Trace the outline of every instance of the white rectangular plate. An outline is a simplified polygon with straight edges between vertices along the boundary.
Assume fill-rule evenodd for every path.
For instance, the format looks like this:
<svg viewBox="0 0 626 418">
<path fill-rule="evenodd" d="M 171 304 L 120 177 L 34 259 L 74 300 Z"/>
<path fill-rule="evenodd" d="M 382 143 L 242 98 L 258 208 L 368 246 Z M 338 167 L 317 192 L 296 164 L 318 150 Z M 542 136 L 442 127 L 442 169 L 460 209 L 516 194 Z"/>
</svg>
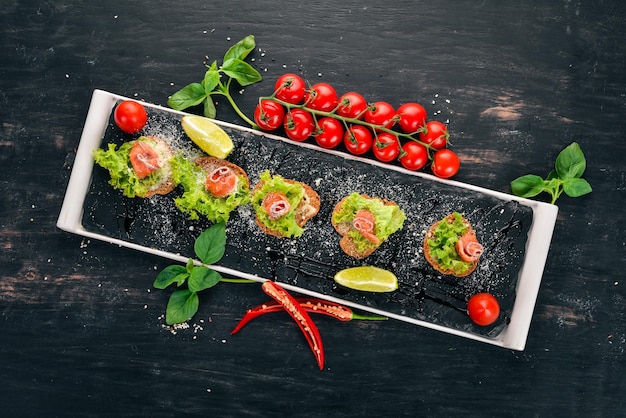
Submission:
<svg viewBox="0 0 626 418">
<path fill-rule="evenodd" d="M 214 269 L 225 275 L 260 281 L 275 280 L 292 291 L 341 303 L 356 308 L 455 335 L 515 350 L 524 350 L 558 211 L 556 206 L 449 180 L 442 180 L 428 174 L 411 172 L 394 166 L 329 150 L 214 120 L 233 137 L 236 147 L 231 157 L 248 172 L 252 186 L 256 183 L 259 173 L 264 170 L 306 182 L 319 192 L 323 206 L 316 218 L 308 223 L 306 233 L 298 240 L 280 239 L 262 234 L 254 224 L 252 210 L 242 207 L 232 217 L 227 226 L 229 248 L 225 257 Z M 93 152 L 105 142 L 126 140 L 111 123 L 112 110 L 118 102 L 127 98 L 96 89 L 93 95 L 57 225 L 62 230 L 185 263 L 194 254 L 189 242 L 209 223 L 191 223 L 186 216 L 173 210 L 172 197 L 159 197 L 148 199 L 125 199 L 108 185 L 100 167 L 94 167 Z M 350 192 L 364 193 L 396 201 L 408 216 L 403 230 L 395 234 L 371 256 L 361 261 L 352 260 L 339 250 L 339 238 L 330 225 L 329 217 L 335 202 Z M 464 279 L 441 277 L 425 262 L 421 246 L 428 226 L 453 211 L 458 211 L 469 217 L 486 249 L 476 272 Z M 386 295 L 352 291 L 335 285 L 331 277 L 338 269 L 367 264 L 392 270 L 399 276 L 399 290 Z M 503 306 L 502 319 L 491 328 L 476 327 L 464 312 L 464 303 L 470 295 L 479 291 L 490 291 L 499 297 Z M 146 129 L 175 142 L 184 139 L 177 122 L 185 113 L 143 102 L 151 117 Z M 119 222 L 121 212 L 127 218 Z"/>
</svg>

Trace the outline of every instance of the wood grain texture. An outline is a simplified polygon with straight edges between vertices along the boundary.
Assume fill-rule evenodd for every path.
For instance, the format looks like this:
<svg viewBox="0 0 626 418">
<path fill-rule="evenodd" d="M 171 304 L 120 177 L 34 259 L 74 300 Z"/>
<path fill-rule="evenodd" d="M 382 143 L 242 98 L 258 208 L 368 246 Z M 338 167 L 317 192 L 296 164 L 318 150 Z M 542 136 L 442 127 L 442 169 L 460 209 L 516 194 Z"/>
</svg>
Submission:
<svg viewBox="0 0 626 418">
<path fill-rule="evenodd" d="M 626 327 L 626 240 L 625 114 L 626 110 L 626 2 L 613 0 L 595 2 L 543 1 L 372 2 L 176 1 L 101 2 L 10 0 L 0 4 L 0 327 L 0 406 L 5 416 L 134 416 L 161 417 L 181 415 L 238 417 L 325 416 L 408 416 L 591 417 L 620 416 L 624 412 Z M 244 113 L 251 115 L 258 97 L 269 94 L 275 79 L 284 72 L 298 72 L 311 82 L 328 81 L 340 91 L 358 90 L 370 100 L 423 103 L 432 117 L 449 122 L 454 147 L 463 159 L 458 180 L 508 193 L 510 180 L 527 173 L 547 175 L 559 150 L 577 140 L 587 156 L 587 178 L 594 193 L 578 199 L 563 198 L 526 351 L 512 352 L 395 321 L 344 324 L 321 318 L 318 323 L 326 348 L 327 370 L 319 372 L 297 327 L 284 314 L 260 319 L 232 338 L 229 332 L 246 309 L 265 300 L 258 287 L 223 284 L 203 295 L 199 314 L 186 329 L 173 333 L 162 325 L 168 293 L 151 288 L 155 275 L 168 261 L 62 233 L 55 226 L 92 92 L 95 87 L 163 105 L 175 90 L 202 77 L 204 59 L 219 59 L 230 45 L 249 34 L 255 34 L 258 47 L 250 57 L 266 79 L 236 96 Z M 220 103 L 217 117 L 228 122 L 242 123 L 231 109 Z"/>
</svg>

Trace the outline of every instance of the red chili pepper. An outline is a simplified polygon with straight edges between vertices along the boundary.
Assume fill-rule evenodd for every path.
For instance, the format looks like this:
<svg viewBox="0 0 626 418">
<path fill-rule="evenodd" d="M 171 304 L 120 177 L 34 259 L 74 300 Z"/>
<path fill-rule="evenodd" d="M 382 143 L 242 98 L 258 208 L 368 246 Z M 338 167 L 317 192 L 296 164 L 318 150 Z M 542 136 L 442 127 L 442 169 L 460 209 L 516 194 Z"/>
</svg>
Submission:
<svg viewBox="0 0 626 418">
<path fill-rule="evenodd" d="M 321 370 L 323 369 L 324 363 L 324 355 L 323 346 L 320 334 L 316 326 L 313 322 L 308 314 L 292 296 L 279 285 L 271 281 L 267 281 L 261 286 L 265 293 L 281 304 L 284 308 L 296 322 L 305 336 Z"/>
<path fill-rule="evenodd" d="M 329 316 L 345 322 L 352 320 L 385 320 L 388 318 L 381 316 L 367 316 L 354 313 L 351 309 L 343 305 L 317 298 L 300 297 L 295 299 L 308 313 L 317 313 Z M 283 306 L 274 299 L 248 310 L 236 327 L 231 332 L 231 336 L 240 330 L 249 322 L 253 319 L 264 314 L 276 312 L 280 312 L 285 310 Z"/>
</svg>

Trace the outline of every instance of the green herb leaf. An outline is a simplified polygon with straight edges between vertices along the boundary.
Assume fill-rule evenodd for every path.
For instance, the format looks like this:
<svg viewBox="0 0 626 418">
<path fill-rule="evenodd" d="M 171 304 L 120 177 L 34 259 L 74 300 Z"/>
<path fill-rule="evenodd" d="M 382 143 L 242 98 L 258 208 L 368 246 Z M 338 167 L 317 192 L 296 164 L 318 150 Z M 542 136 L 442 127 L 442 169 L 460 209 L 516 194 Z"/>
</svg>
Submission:
<svg viewBox="0 0 626 418">
<path fill-rule="evenodd" d="M 232 58 L 224 62 L 222 66 L 222 71 L 230 77 L 234 79 L 242 86 L 246 86 L 260 81 L 262 78 L 259 72 L 250 65 L 240 59 Z"/>
<path fill-rule="evenodd" d="M 513 193 L 517 196 L 528 198 L 529 197 L 533 197 L 539 194 L 545 190 L 544 184 L 544 180 L 540 176 L 529 174 L 516 179 L 511 182 L 511 188 Z"/>
<path fill-rule="evenodd" d="M 591 186 L 586 180 L 579 178 L 571 178 L 564 181 L 563 185 L 563 189 L 566 194 L 570 197 L 578 197 L 592 192 Z"/>
<path fill-rule="evenodd" d="M 187 289 L 179 289 L 174 291 L 170 297 L 166 310 L 166 323 L 170 325 L 185 322 L 194 316 L 198 309 L 199 303 L 198 294 Z"/>
<path fill-rule="evenodd" d="M 194 268 L 192 272 L 187 283 L 190 291 L 194 292 L 198 292 L 212 287 L 219 283 L 221 276 L 220 274 L 213 270 L 204 266 Z"/>
<path fill-rule="evenodd" d="M 206 264 L 214 264 L 222 258 L 225 252 L 226 237 L 225 228 L 225 223 L 221 222 L 213 225 L 202 233 L 196 240 L 194 244 L 194 251 L 201 261 Z"/>
<path fill-rule="evenodd" d="M 204 91 L 207 96 L 216 88 L 219 83 L 220 77 L 216 62 L 214 62 L 205 74 L 205 76 L 201 84 L 203 85 Z"/>
<path fill-rule="evenodd" d="M 212 119 L 216 117 L 216 108 L 210 96 L 204 101 L 203 114 L 204 116 L 208 118 L 212 118 Z"/>
<path fill-rule="evenodd" d="M 244 38 L 232 46 L 226 53 L 223 58 L 223 62 L 225 62 L 232 58 L 242 60 L 244 60 L 248 55 L 255 47 L 255 39 L 253 35 L 249 35 Z"/>
<path fill-rule="evenodd" d="M 195 267 L 195 264 L 193 259 L 189 258 L 186 265 L 186 269 L 187 273 L 191 274 L 191 273 Z"/>
<path fill-rule="evenodd" d="M 175 93 L 168 99 L 168 106 L 176 110 L 181 110 L 198 105 L 206 98 L 205 88 L 199 83 L 191 83 Z"/>
<path fill-rule="evenodd" d="M 177 265 L 170 265 L 162 270 L 157 276 L 154 282 L 153 287 L 160 289 L 164 289 L 173 283 L 177 283 L 178 286 L 182 285 L 186 279 L 189 275 L 185 267 Z"/>
<path fill-rule="evenodd" d="M 555 167 L 559 177 L 564 180 L 572 178 L 581 178 L 586 168 L 586 160 L 582 151 L 578 143 L 574 142 L 561 151 L 557 157 Z"/>
</svg>

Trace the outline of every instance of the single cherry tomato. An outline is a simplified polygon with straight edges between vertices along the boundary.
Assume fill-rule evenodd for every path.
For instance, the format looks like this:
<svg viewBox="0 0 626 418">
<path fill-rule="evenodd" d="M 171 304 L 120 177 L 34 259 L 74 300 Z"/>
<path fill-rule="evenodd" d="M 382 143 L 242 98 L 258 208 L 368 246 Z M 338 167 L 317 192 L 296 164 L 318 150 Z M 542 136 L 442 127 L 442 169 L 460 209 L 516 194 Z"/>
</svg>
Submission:
<svg viewBox="0 0 626 418">
<path fill-rule="evenodd" d="M 441 122 L 437 121 L 430 121 L 425 124 L 425 131 L 420 133 L 419 137 L 420 141 L 430 145 L 436 149 L 441 149 L 445 148 L 448 142 L 449 137 L 449 133 L 447 129 L 446 125 Z"/>
<path fill-rule="evenodd" d="M 283 123 L 285 115 L 285 108 L 280 104 L 272 100 L 261 100 L 255 109 L 254 115 L 254 119 L 256 123 L 261 129 L 270 131 L 278 129 Z"/>
<path fill-rule="evenodd" d="M 126 100 L 118 104 L 114 112 L 114 120 L 116 124 L 123 132 L 131 134 L 137 133 L 143 129 L 147 122 L 147 113 L 144 107 L 138 102 L 131 100 Z"/>
<path fill-rule="evenodd" d="M 449 178 L 455 175 L 459 171 L 460 165 L 460 161 L 456 153 L 449 149 L 441 149 L 436 152 L 434 156 L 433 161 L 431 168 L 433 173 L 438 177 L 443 178 Z"/>
<path fill-rule="evenodd" d="M 356 155 L 362 155 L 371 149 L 373 140 L 371 131 L 367 127 L 360 125 L 353 125 L 345 132 L 344 139 L 344 144 L 348 151 Z"/>
<path fill-rule="evenodd" d="M 428 154 L 427 150 L 423 145 L 418 143 L 414 141 L 410 141 L 405 143 L 402 147 L 403 153 L 399 160 L 402 165 L 407 169 L 414 171 L 418 170 L 424 167 L 428 161 Z"/>
<path fill-rule="evenodd" d="M 319 129 L 314 133 L 314 137 L 318 145 L 324 148 L 331 149 L 336 147 L 342 142 L 344 135 L 344 128 L 342 122 L 332 117 L 324 117 L 318 121 Z"/>
<path fill-rule="evenodd" d="M 338 106 L 336 112 L 339 115 L 347 118 L 360 119 L 364 113 L 367 108 L 367 102 L 365 98 L 360 94 L 356 92 L 349 92 L 344 94 L 339 98 L 338 102 Z"/>
<path fill-rule="evenodd" d="M 403 132 L 408 133 L 415 133 L 426 124 L 427 113 L 423 106 L 417 103 L 405 103 L 398 108 L 396 112 L 398 118 L 397 122 Z"/>
<path fill-rule="evenodd" d="M 386 132 L 379 132 L 377 136 L 372 147 L 373 152 L 375 156 L 379 161 L 386 162 L 390 162 L 398 158 L 400 151 L 400 147 L 398 137 L 390 133 Z"/>
<path fill-rule="evenodd" d="M 329 83 L 317 83 L 305 92 L 304 102 L 305 106 L 311 109 L 327 112 L 334 110 L 337 105 L 337 94 L 334 88 Z"/>
<path fill-rule="evenodd" d="M 288 73 L 279 77 L 275 84 L 274 90 L 276 98 L 285 102 L 293 104 L 299 104 L 303 101 L 306 90 L 306 85 L 303 79 L 299 75 Z"/>
<path fill-rule="evenodd" d="M 385 127 L 386 128 L 391 128 L 395 123 L 395 118 L 396 114 L 395 110 L 392 105 L 383 101 L 379 101 L 368 105 L 368 108 L 364 114 L 364 120 L 369 123 Z"/>
<path fill-rule="evenodd" d="M 312 135 L 315 130 L 315 125 L 313 117 L 310 113 L 302 109 L 292 109 L 285 115 L 284 124 L 284 129 L 287 136 L 292 140 L 300 142 L 304 141 Z"/>
<path fill-rule="evenodd" d="M 479 293 L 474 295 L 468 300 L 467 311 L 470 318 L 473 322 L 481 326 L 486 326 L 492 324 L 498 319 L 500 312 L 500 307 L 496 298 L 492 295 L 488 293 Z"/>
</svg>

